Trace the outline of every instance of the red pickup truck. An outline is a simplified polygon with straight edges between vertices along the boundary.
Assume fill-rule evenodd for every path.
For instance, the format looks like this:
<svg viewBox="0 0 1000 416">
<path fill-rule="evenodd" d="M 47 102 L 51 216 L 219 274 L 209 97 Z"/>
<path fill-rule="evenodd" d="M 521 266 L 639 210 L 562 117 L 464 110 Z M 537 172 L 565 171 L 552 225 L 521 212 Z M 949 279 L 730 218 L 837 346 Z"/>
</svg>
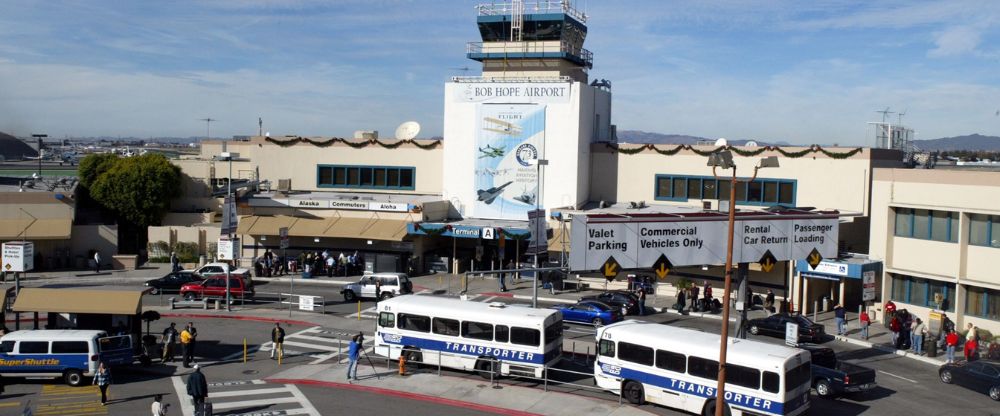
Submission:
<svg viewBox="0 0 1000 416">
<path fill-rule="evenodd" d="M 182 286 L 180 290 L 180 295 L 186 300 L 193 300 L 205 298 L 224 298 L 226 291 L 226 278 L 222 276 L 205 279 L 205 281 L 189 283 Z M 242 298 L 252 299 L 254 296 L 254 288 L 247 285 L 247 281 L 237 276 L 232 276 L 230 279 L 230 292 L 233 299 Z"/>
</svg>

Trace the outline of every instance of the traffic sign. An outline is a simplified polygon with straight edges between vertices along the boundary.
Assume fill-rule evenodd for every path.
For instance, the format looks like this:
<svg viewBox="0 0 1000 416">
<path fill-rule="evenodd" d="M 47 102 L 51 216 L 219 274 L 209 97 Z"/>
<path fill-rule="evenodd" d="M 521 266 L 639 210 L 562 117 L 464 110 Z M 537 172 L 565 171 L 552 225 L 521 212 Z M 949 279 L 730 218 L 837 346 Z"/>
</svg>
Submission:
<svg viewBox="0 0 1000 416">
<path fill-rule="evenodd" d="M 665 255 L 661 254 L 661 255 L 653 265 L 654 272 L 655 272 L 659 279 L 664 279 L 673 267 L 672 263 L 667 258 Z"/>
<path fill-rule="evenodd" d="M 616 277 L 620 270 L 620 265 L 616 259 L 611 255 L 604 263 L 601 269 L 603 275 L 608 281 L 612 281 Z"/>
<path fill-rule="evenodd" d="M 875 299 L 876 283 L 875 284 L 876 272 L 874 271 L 864 271 L 863 274 L 863 301 L 871 301 Z"/>
<path fill-rule="evenodd" d="M 798 323 L 786 322 L 785 341 L 786 345 L 793 346 L 793 347 L 798 345 L 798 336 L 799 328 Z"/>
<path fill-rule="evenodd" d="M 289 246 L 288 227 L 279 227 L 280 249 L 287 249 Z"/>
<path fill-rule="evenodd" d="M 777 260 L 771 252 L 770 250 L 767 250 L 758 262 L 761 266 L 762 271 L 769 273 L 773 270 L 777 262 Z"/>
<path fill-rule="evenodd" d="M 806 259 L 807 263 L 809 264 L 812 269 L 814 269 L 822 262 L 823 258 L 820 252 L 815 248 L 809 253 Z"/>
</svg>

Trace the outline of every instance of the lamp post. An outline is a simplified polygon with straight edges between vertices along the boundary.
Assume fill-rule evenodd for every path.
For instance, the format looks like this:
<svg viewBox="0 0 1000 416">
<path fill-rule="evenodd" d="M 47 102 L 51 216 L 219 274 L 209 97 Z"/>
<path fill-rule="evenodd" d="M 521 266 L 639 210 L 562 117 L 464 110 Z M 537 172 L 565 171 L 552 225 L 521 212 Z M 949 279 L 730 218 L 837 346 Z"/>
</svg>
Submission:
<svg viewBox="0 0 1000 416">
<path fill-rule="evenodd" d="M 48 138 L 47 134 L 32 134 L 32 137 L 37 139 L 38 147 L 38 170 L 37 175 L 38 173 L 39 179 L 42 175 L 41 168 L 42 164 L 43 150 L 43 138 Z"/>
<path fill-rule="evenodd" d="M 726 358 L 727 355 L 731 288 L 734 244 L 735 211 L 736 188 L 737 184 L 736 168 L 731 151 L 722 151 L 711 154 L 707 165 L 712 167 L 713 176 L 720 178 L 716 173 L 716 168 L 732 169 L 732 175 L 730 179 L 728 215 L 727 252 L 725 270 L 723 309 L 716 399 L 715 416 L 724 416 L 725 402 Z M 762 159 L 759 165 L 754 167 L 754 174 L 747 183 L 751 182 L 755 179 L 760 168 L 778 167 L 777 157 L 771 156 Z"/>
<path fill-rule="evenodd" d="M 540 240 L 543 236 L 537 235 L 538 227 L 534 227 L 531 231 L 535 238 L 534 244 L 535 246 L 534 252 L 533 267 L 535 269 L 532 294 L 532 307 L 537 308 L 538 287 L 540 275 L 538 271 L 539 265 L 538 256 Z M 535 207 L 536 215 L 540 208 L 541 190 L 541 172 L 542 166 L 548 166 L 548 160 L 535 158 L 528 161 L 529 165 L 536 165 L 536 184 Z M 540 220 L 536 216 L 536 222 L 546 220 L 542 215 Z M 529 221 L 529 226 L 532 224 Z"/>
<path fill-rule="evenodd" d="M 227 226 L 227 237 L 232 243 L 232 225 L 228 219 L 233 216 L 232 210 L 229 206 L 232 200 L 232 188 L 231 184 L 232 176 L 232 160 L 240 155 L 236 153 L 226 151 L 221 153 L 220 159 L 228 161 L 227 192 L 224 200 L 226 205 L 224 212 L 229 214 L 223 220 L 223 224 Z M 236 261 L 231 252 L 229 255 L 232 259 L 233 264 L 226 267 L 226 305 L 227 311 L 231 311 L 231 270 Z M 243 250 L 239 246 L 238 250 Z"/>
</svg>

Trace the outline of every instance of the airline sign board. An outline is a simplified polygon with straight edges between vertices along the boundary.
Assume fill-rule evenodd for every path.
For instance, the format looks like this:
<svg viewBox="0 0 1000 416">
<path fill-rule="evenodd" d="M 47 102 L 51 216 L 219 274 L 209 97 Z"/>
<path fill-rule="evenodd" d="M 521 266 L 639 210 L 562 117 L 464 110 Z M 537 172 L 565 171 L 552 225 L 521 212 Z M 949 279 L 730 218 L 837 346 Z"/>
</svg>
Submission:
<svg viewBox="0 0 1000 416">
<path fill-rule="evenodd" d="M 613 255 L 623 270 L 653 268 L 661 256 L 666 256 L 674 267 L 685 266 L 723 264 L 726 258 L 728 223 L 726 217 L 686 217 L 675 216 L 637 217 L 576 215 L 573 219 L 571 234 L 570 269 L 575 270 L 599 270 L 609 257 Z M 825 257 L 837 257 L 838 218 L 834 215 L 816 215 L 817 218 L 785 217 L 774 215 L 765 219 L 751 218 L 736 221 L 734 232 L 734 263 L 759 262 L 764 256 L 779 261 L 805 259 L 814 248 Z"/>
</svg>

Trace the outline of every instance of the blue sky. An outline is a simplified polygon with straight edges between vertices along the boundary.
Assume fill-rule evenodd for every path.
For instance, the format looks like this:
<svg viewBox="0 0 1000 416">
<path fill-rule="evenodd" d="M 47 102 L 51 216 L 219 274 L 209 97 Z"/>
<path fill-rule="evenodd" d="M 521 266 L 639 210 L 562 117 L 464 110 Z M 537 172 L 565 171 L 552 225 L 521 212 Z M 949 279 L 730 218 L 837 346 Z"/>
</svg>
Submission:
<svg viewBox="0 0 1000 416">
<path fill-rule="evenodd" d="M 214 118 L 213 137 L 256 133 L 258 116 L 272 134 L 348 136 L 355 130 L 377 129 L 387 138 L 401 121 L 416 120 L 423 124 L 422 138 L 442 134 L 443 84 L 452 75 L 475 74 L 479 63 L 464 58 L 465 42 L 477 41 L 475 1 L 397 0 L 358 0 L 48 1 L 5 1 L 0 14 L 0 131 L 23 135 L 45 132 L 51 136 L 204 136 L 204 117 Z M 590 16 L 586 46 L 596 56 L 591 76 L 613 81 L 613 122 L 621 129 L 715 137 L 782 140 L 795 144 L 872 144 L 865 122 L 882 119 L 876 109 L 906 110 L 903 122 L 916 129 L 918 140 L 974 133 L 1000 135 L 1000 1 L 701 0 L 697 1 L 580 0 L 575 3 Z"/>
</svg>

